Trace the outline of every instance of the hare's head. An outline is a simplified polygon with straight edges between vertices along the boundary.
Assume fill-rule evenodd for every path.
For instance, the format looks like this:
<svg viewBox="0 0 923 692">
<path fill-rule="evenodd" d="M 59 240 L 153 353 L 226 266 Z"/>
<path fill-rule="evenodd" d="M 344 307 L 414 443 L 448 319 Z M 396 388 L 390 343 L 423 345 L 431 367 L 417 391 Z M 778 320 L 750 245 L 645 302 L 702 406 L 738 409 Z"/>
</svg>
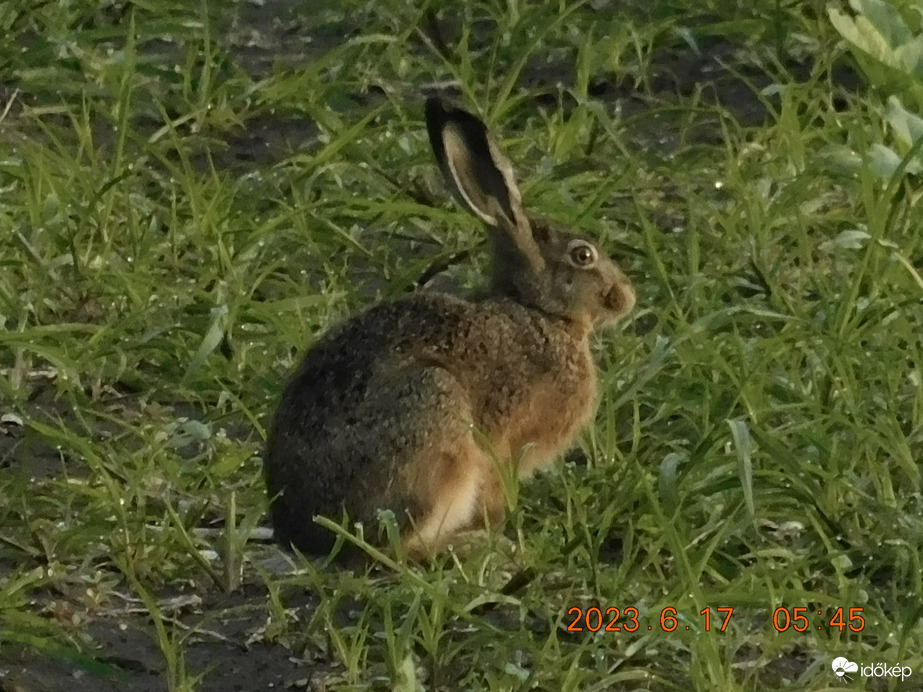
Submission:
<svg viewBox="0 0 923 692">
<path fill-rule="evenodd" d="M 631 283 L 615 263 L 594 242 L 529 216 L 524 209 L 511 164 L 490 136 L 484 123 L 469 112 L 445 105 L 433 97 L 426 102 L 427 129 L 436 158 L 457 199 L 490 227 L 494 250 L 493 291 L 546 313 L 578 322 L 589 328 L 603 325 L 629 312 L 635 303 L 635 294 Z"/>
</svg>

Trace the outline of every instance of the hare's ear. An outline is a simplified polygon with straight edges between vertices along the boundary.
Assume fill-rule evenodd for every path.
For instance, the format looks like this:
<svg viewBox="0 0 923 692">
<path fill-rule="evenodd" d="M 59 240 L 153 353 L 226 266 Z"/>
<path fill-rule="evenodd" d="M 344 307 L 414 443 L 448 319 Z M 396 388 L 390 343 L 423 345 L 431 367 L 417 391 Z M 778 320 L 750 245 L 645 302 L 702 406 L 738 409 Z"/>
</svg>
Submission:
<svg viewBox="0 0 923 692">
<path fill-rule="evenodd" d="M 544 263 L 533 238 L 529 220 L 523 209 L 521 197 L 510 162 L 491 138 L 484 123 L 474 115 L 464 110 L 450 106 L 446 108 L 439 98 L 431 98 L 426 101 L 425 112 L 428 135 L 439 166 L 460 203 L 489 225 L 498 228 L 511 238 L 519 252 L 527 259 L 533 270 L 540 270 Z"/>
</svg>

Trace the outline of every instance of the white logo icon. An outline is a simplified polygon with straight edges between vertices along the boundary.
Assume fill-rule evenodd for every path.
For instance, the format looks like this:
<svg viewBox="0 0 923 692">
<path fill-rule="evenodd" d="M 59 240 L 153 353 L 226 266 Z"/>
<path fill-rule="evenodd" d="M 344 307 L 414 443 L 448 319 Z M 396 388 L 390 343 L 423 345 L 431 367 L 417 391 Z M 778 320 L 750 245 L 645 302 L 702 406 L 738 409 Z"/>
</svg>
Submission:
<svg viewBox="0 0 923 692">
<path fill-rule="evenodd" d="M 832 668 L 837 677 L 843 678 L 848 673 L 853 673 L 858 672 L 859 668 L 858 664 L 850 661 L 844 657 L 836 657 L 832 663 Z"/>
</svg>

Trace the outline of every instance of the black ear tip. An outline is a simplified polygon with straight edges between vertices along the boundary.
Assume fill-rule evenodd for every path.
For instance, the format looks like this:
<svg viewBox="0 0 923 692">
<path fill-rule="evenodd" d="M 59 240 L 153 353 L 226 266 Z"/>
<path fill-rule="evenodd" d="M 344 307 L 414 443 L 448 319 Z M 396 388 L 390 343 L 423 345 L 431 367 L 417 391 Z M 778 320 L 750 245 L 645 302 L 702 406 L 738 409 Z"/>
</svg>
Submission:
<svg viewBox="0 0 923 692">
<path fill-rule="evenodd" d="M 440 96 L 429 96 L 425 102 L 425 122 L 440 126 L 452 122 L 466 129 L 486 129 L 479 117 L 456 104 L 451 98 L 447 99 Z"/>
<path fill-rule="evenodd" d="M 425 115 L 427 120 L 431 120 L 435 118 L 439 118 L 445 114 L 445 108 L 442 99 L 437 96 L 431 96 L 426 99 L 425 106 Z"/>
<path fill-rule="evenodd" d="M 435 154 L 437 161 L 445 174 L 445 153 L 443 147 L 442 134 L 442 130 L 447 120 L 447 115 L 441 98 L 437 97 L 428 97 L 425 103 L 425 118 L 426 128 L 431 146 Z"/>
<path fill-rule="evenodd" d="M 457 119 L 459 110 L 440 96 L 432 96 L 426 99 L 425 106 L 425 121 L 428 127 L 433 129 L 440 130 L 449 122 Z"/>
</svg>

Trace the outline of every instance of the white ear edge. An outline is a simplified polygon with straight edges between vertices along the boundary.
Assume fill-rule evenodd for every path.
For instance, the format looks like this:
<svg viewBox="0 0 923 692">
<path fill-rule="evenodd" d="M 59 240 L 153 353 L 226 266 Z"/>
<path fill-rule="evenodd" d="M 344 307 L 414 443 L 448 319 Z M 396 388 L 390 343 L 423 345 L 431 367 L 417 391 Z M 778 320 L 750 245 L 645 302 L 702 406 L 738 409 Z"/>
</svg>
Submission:
<svg viewBox="0 0 923 692">
<path fill-rule="evenodd" d="M 509 196 L 509 206 L 516 218 L 508 220 L 513 225 L 519 227 L 525 226 L 522 230 L 530 231 L 528 220 L 523 211 L 522 198 L 511 162 L 492 138 L 488 137 L 488 145 L 490 154 L 494 164 L 503 177 Z"/>
<path fill-rule="evenodd" d="M 444 128 L 442 135 L 448 168 L 455 182 L 456 187 L 466 203 L 470 211 L 486 223 L 494 227 L 498 226 L 498 221 L 495 215 L 487 213 L 486 208 L 488 203 L 487 199 L 472 199 L 475 190 L 470 190 L 464 181 L 475 181 L 471 160 L 463 140 L 457 129 L 454 125 L 450 124 Z M 460 171 L 459 166 L 467 169 Z"/>
</svg>

